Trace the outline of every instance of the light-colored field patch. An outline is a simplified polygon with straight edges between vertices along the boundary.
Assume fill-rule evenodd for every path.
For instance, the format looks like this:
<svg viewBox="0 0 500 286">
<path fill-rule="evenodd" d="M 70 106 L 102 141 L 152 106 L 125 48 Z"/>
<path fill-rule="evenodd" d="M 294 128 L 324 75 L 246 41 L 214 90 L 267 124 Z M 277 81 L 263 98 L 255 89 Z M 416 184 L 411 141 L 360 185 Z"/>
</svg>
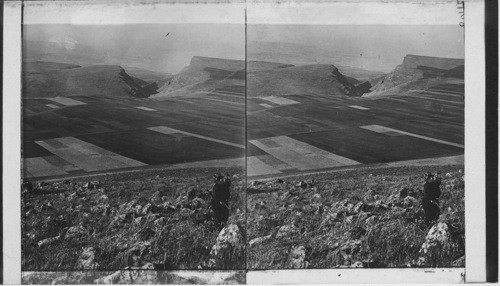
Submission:
<svg viewBox="0 0 500 286">
<path fill-rule="evenodd" d="M 354 109 L 362 110 L 367 111 L 365 110 L 370 110 L 370 108 L 368 108 L 356 105 L 350 105 L 348 106 Z"/>
<path fill-rule="evenodd" d="M 55 97 L 51 98 L 47 98 L 47 99 L 63 105 L 68 106 L 72 106 L 85 105 L 86 103 L 80 101 L 65 97 Z"/>
<path fill-rule="evenodd" d="M 360 164 L 359 162 L 331 153 L 308 144 L 286 136 L 279 136 L 275 137 L 265 138 L 268 142 L 270 140 L 276 142 L 276 146 L 271 146 L 270 144 L 261 142 L 262 139 L 256 140 L 250 140 L 249 142 L 277 159 L 298 170 L 308 170 L 317 169 Z"/>
<path fill-rule="evenodd" d="M 24 168 L 28 173 L 34 177 L 64 175 L 69 174 L 61 168 L 50 163 L 42 157 L 36 157 L 32 158 L 25 158 L 23 162 L 24 162 Z"/>
<path fill-rule="evenodd" d="M 395 129 L 383 126 L 377 125 L 369 125 L 365 126 L 361 126 L 360 128 L 361 128 L 375 132 L 384 134 L 385 133 L 394 132 L 426 140 L 435 142 L 452 146 L 462 148 L 464 148 L 464 145 L 451 142 L 433 138 L 408 132 Z"/>
<path fill-rule="evenodd" d="M 144 166 L 148 165 L 139 161 L 125 157 L 73 137 L 63 137 L 41 141 L 36 141 L 37 144 L 71 164 L 87 172 L 94 171 L 108 170 Z"/>
<path fill-rule="evenodd" d="M 255 156 L 249 156 L 251 157 L 247 157 L 247 176 L 257 176 L 261 175 L 278 174 L 282 172 L 269 165 L 264 162 Z"/>
<path fill-rule="evenodd" d="M 265 103 L 261 103 L 263 104 L 258 104 L 261 106 L 266 108 L 270 108 L 274 107 L 270 105 Z"/>
<path fill-rule="evenodd" d="M 283 97 L 273 96 L 267 96 L 269 97 L 265 97 L 259 98 L 279 105 L 286 105 L 299 104 L 299 102 L 289 99 Z"/>
<path fill-rule="evenodd" d="M 59 106 L 52 104 L 46 104 L 46 106 L 51 108 L 55 109 L 59 108 Z"/>
<path fill-rule="evenodd" d="M 171 128 L 164 126 L 158 126 L 154 127 L 151 127 L 147 129 L 164 134 L 170 135 L 171 134 L 176 133 L 180 133 L 199 138 L 223 144 L 240 148 L 245 148 L 245 145 L 238 144 L 213 138 L 201 135 L 183 131 Z"/>
<path fill-rule="evenodd" d="M 142 106 L 139 106 L 135 108 L 147 111 L 153 112 L 157 111 L 157 110 L 150 108 Z"/>
</svg>

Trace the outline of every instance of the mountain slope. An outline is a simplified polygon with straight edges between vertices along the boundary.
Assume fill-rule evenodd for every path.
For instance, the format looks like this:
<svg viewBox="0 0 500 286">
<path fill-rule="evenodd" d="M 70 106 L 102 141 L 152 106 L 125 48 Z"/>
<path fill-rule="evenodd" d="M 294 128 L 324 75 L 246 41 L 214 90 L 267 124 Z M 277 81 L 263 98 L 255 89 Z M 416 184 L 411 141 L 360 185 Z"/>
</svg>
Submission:
<svg viewBox="0 0 500 286">
<path fill-rule="evenodd" d="M 234 84 L 243 86 L 245 78 L 245 61 L 237 60 L 194 56 L 191 60 L 189 65 L 182 69 L 181 72 L 173 76 L 164 82 L 160 88 L 159 93 L 156 97 L 175 96 L 184 96 L 207 92 L 222 86 Z"/>
<path fill-rule="evenodd" d="M 249 73 L 247 79 L 248 97 L 256 97 L 273 96 L 291 94 L 318 94 L 338 96 L 356 96 L 357 94 L 355 86 L 349 82 L 348 78 L 342 75 L 336 67 L 332 65 L 320 64 L 318 65 L 311 65 L 295 66 L 283 68 L 257 71 Z"/>
<path fill-rule="evenodd" d="M 140 86 L 143 82 L 128 75 L 122 67 L 110 65 L 101 65 L 82 67 L 76 65 L 72 65 L 49 62 L 23 62 L 23 97 L 63 97 L 83 95 L 99 95 L 113 97 L 131 96 L 138 97 L 148 97 L 151 93 L 152 87 L 148 86 L 147 90 Z"/>
<path fill-rule="evenodd" d="M 434 82 L 438 78 L 442 79 L 447 77 L 458 78 L 463 78 L 463 69 L 464 59 L 431 57 L 427 56 L 406 55 L 401 65 L 398 65 L 393 71 L 389 73 L 382 79 L 378 81 L 367 96 L 374 96 L 387 95 L 406 92 L 415 89 L 425 89 L 428 83 Z"/>
</svg>

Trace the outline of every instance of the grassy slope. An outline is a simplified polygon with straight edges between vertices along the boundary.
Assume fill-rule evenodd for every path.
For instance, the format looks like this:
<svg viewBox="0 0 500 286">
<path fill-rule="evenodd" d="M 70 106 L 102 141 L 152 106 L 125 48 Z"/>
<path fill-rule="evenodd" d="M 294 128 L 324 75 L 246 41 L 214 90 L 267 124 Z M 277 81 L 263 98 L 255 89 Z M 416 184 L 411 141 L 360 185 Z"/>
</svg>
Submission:
<svg viewBox="0 0 500 286">
<path fill-rule="evenodd" d="M 371 267 L 405 267 L 418 257 L 418 252 L 428 231 L 428 226 L 417 218 L 421 215 L 420 206 L 399 208 L 393 207 L 386 210 L 376 210 L 372 212 L 374 219 L 372 224 L 368 223 L 362 215 L 332 219 L 332 214 L 339 211 L 344 203 L 353 204 L 363 201 L 368 190 L 372 189 L 383 203 L 388 203 L 390 195 L 405 187 L 415 190 L 421 189 L 423 184 L 422 174 L 426 171 L 439 171 L 443 175 L 450 173 L 443 179 L 441 201 L 441 220 L 455 219 L 457 227 L 456 234 L 459 240 L 464 238 L 464 185 L 460 166 L 383 168 L 374 170 L 358 170 L 287 178 L 283 183 L 273 182 L 256 189 L 249 189 L 247 197 L 247 225 L 248 241 L 268 235 L 274 237 L 269 240 L 249 246 L 247 255 L 249 269 L 276 269 L 289 267 L 289 252 L 293 247 L 306 246 L 306 260 L 310 263 L 308 268 L 334 268 L 352 264 L 357 261 L 370 262 Z M 452 266 L 452 261 L 465 254 L 463 246 L 455 248 L 450 254 L 443 256 L 436 262 L 438 266 Z M 341 251 L 342 246 L 355 240 L 361 240 L 361 247 L 349 255 Z M 280 238 L 276 237 L 277 230 L 284 225 L 295 225 L 297 232 Z M 301 180 L 314 180 L 312 186 L 304 188 L 294 186 Z"/>
<path fill-rule="evenodd" d="M 170 269 L 195 269 L 208 259 L 210 250 L 218 235 L 218 230 L 209 223 L 203 223 L 203 215 L 210 212 L 208 199 L 197 212 L 188 209 L 170 210 L 165 205 L 174 204 L 192 188 L 201 190 L 210 189 L 212 185 L 212 173 L 221 172 L 238 175 L 233 180 L 229 222 L 243 222 L 245 205 L 243 188 L 242 169 L 238 168 L 220 169 L 211 168 L 205 169 L 192 169 L 161 171 L 156 170 L 118 175 L 111 175 L 91 178 L 102 182 L 99 189 L 89 190 L 81 187 L 90 179 L 76 179 L 69 182 L 55 181 L 45 188 L 49 194 L 23 195 L 22 202 L 22 267 L 23 271 L 36 270 L 73 270 L 80 252 L 86 247 L 93 247 L 97 249 L 96 261 L 99 265 L 99 269 L 122 269 L 129 265 L 134 249 L 148 249 L 141 258 L 139 264 L 163 262 L 165 257 Z M 156 226 L 151 217 L 143 216 L 142 222 L 134 221 L 134 215 L 128 220 L 117 219 L 128 212 L 122 206 L 132 202 L 142 206 L 152 203 L 160 208 L 158 212 L 165 222 Z M 85 234 L 71 238 L 66 238 L 41 247 L 36 244 L 43 239 L 57 236 L 63 228 L 79 225 L 83 227 Z M 227 269 L 244 269 L 244 258 L 235 259 L 220 267 Z"/>
</svg>

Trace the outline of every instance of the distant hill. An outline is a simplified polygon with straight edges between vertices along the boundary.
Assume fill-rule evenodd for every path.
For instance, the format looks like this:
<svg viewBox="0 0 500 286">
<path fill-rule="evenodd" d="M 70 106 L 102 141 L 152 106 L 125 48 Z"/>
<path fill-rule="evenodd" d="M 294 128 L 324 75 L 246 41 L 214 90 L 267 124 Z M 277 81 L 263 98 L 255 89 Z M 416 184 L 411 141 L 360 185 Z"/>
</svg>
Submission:
<svg viewBox="0 0 500 286">
<path fill-rule="evenodd" d="M 445 81 L 449 78 L 464 79 L 463 73 L 464 59 L 435 57 L 412 55 L 406 55 L 402 63 L 384 77 L 377 80 L 376 84 L 371 88 L 371 92 L 364 96 L 379 96 L 397 94 L 401 94 L 410 91 L 427 89 L 429 83 L 434 83 L 437 81 Z"/>
<path fill-rule="evenodd" d="M 82 95 L 99 95 L 111 97 L 121 97 L 125 96 L 144 97 L 150 96 L 155 90 L 154 86 L 149 85 L 145 82 L 128 75 L 122 67 L 114 65 L 99 65 L 83 67 L 76 65 L 65 64 L 52 62 L 35 61 L 37 62 L 23 62 L 23 97 L 66 97 Z"/>
<path fill-rule="evenodd" d="M 174 96 L 191 95 L 202 92 L 207 92 L 223 85 L 237 84 L 240 85 L 244 84 L 245 76 L 245 61 L 226 59 L 195 56 L 191 60 L 189 65 L 179 73 L 173 76 L 162 85 L 157 96 Z"/>
<path fill-rule="evenodd" d="M 135 78 L 138 78 L 148 83 L 157 82 L 157 83 L 162 81 L 168 78 L 172 77 L 172 74 L 167 73 L 163 73 L 149 70 L 135 67 L 127 66 L 121 66 L 125 69 L 126 73 Z"/>
<path fill-rule="evenodd" d="M 336 96 L 358 96 L 357 91 L 354 85 L 333 65 L 320 64 L 316 65 L 309 65 L 295 66 L 283 68 L 260 70 L 249 73 L 247 79 L 248 97 L 259 97 L 292 94 L 320 94 Z"/>
<path fill-rule="evenodd" d="M 309 46 L 304 44 L 281 42 L 271 42 L 249 41 L 247 49 L 248 59 L 255 62 L 259 61 L 264 62 L 276 62 L 298 66 L 316 64 L 332 64 L 336 66 L 343 75 L 356 79 L 362 82 L 371 80 L 385 74 L 379 71 L 374 71 L 352 66 L 364 62 L 353 55 L 354 53 L 337 52 L 326 48 L 322 48 L 315 46 Z"/>
</svg>

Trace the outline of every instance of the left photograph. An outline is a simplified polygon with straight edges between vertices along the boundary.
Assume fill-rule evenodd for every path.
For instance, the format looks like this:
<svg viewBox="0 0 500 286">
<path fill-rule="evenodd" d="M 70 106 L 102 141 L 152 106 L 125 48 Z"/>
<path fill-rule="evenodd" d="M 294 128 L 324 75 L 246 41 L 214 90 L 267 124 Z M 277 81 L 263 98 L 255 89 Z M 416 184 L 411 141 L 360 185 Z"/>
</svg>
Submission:
<svg viewBox="0 0 500 286">
<path fill-rule="evenodd" d="M 47 16 L 48 7 L 29 5 L 25 6 L 22 33 L 22 207 L 22 261 L 23 283 L 53 283 L 48 272 L 85 270 L 85 278 L 65 281 L 72 283 L 137 283 L 141 282 L 208 283 L 198 272 L 205 270 L 241 270 L 245 269 L 245 32 L 244 19 L 236 20 L 215 18 L 209 19 L 203 15 L 205 9 L 225 10 L 244 17 L 244 7 L 240 5 L 164 5 L 162 13 L 157 10 L 163 7 L 125 6 L 117 7 L 122 15 L 117 23 L 103 16 L 105 11 L 113 11 L 113 6 L 94 6 L 81 2 L 52 9 Z M 143 281 L 120 277 L 118 270 L 198 270 L 168 275 L 169 281 Z M 233 283 L 244 283 L 244 276 L 235 271 L 219 276 Z"/>
</svg>

